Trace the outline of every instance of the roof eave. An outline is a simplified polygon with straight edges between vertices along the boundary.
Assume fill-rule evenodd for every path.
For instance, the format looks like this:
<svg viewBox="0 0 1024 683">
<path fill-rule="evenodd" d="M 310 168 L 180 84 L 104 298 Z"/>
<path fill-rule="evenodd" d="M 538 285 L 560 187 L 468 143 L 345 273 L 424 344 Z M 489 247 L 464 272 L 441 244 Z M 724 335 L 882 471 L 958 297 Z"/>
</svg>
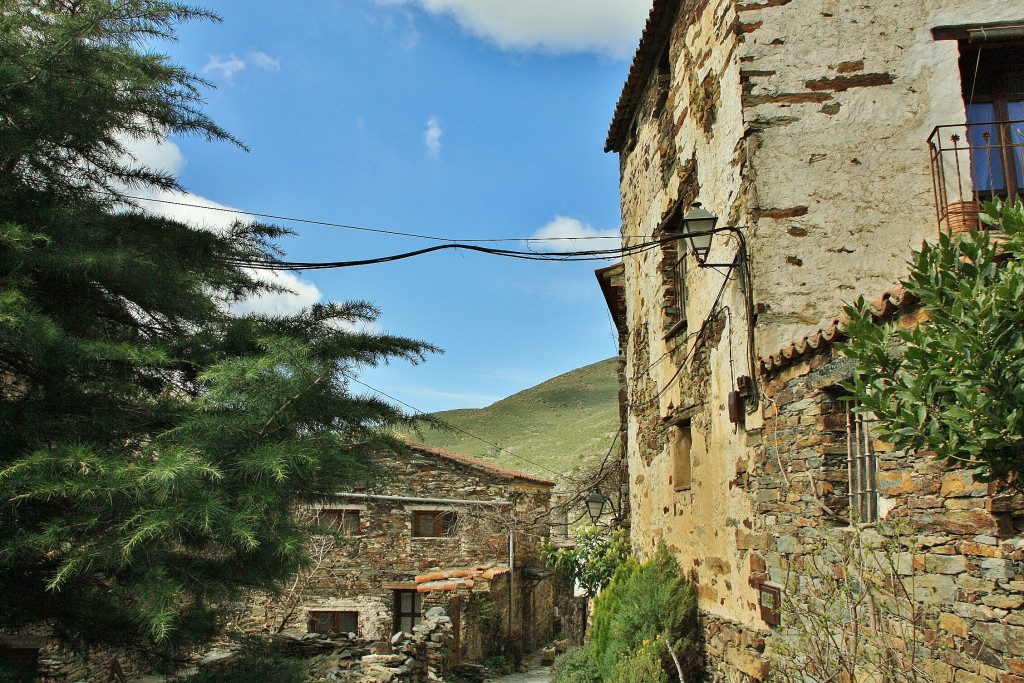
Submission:
<svg viewBox="0 0 1024 683">
<path fill-rule="evenodd" d="M 649 15 L 628 75 L 617 103 L 604 148 L 604 152 L 621 152 L 624 147 L 629 125 L 633 119 L 643 92 L 657 63 L 662 48 L 667 42 L 671 33 L 671 27 L 677 14 L 681 0 L 655 0 Z"/>
</svg>

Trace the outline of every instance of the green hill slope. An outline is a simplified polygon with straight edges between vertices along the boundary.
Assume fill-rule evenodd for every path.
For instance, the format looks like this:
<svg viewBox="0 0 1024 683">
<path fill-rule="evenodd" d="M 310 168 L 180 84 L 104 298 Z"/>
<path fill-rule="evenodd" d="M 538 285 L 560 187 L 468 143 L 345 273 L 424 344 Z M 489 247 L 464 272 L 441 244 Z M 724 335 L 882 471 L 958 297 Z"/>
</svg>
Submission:
<svg viewBox="0 0 1024 683">
<path fill-rule="evenodd" d="M 469 455 L 485 458 L 505 466 L 547 478 L 560 479 L 551 472 L 572 473 L 598 466 L 608 451 L 619 425 L 618 400 L 617 359 L 613 358 L 566 373 L 481 409 L 464 409 L 435 413 L 436 417 L 451 425 L 456 431 L 446 432 L 431 429 L 404 435 L 411 440 Z M 500 450 L 482 441 L 501 446 Z"/>
</svg>

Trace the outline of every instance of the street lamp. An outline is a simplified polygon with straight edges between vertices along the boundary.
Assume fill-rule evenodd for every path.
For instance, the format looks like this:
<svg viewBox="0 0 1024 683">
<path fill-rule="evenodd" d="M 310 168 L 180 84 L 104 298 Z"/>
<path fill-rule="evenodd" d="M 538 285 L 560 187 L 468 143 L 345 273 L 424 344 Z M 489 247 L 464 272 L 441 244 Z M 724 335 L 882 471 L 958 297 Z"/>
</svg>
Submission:
<svg viewBox="0 0 1024 683">
<path fill-rule="evenodd" d="M 682 234 L 688 246 L 694 253 L 700 265 L 704 265 L 710 250 L 713 235 L 717 224 L 718 218 L 702 207 L 701 202 L 694 202 L 689 210 L 682 217 Z"/>
<path fill-rule="evenodd" d="M 585 500 L 588 513 L 594 524 L 596 525 L 602 514 L 606 503 L 610 501 L 595 487 Z"/>
</svg>

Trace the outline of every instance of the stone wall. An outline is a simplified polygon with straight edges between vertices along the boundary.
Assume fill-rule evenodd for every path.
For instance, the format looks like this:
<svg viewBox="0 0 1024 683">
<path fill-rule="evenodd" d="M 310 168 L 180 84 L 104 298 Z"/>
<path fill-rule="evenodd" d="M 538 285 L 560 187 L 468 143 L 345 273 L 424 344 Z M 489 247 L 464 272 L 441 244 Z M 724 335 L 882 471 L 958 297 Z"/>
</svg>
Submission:
<svg viewBox="0 0 1024 683">
<path fill-rule="evenodd" d="M 991 681 L 1018 683 L 1024 680 L 1024 496 L 999 495 L 993 486 L 975 481 L 968 470 L 949 468 L 926 453 L 909 455 L 875 439 L 872 444 L 877 454 L 880 522 L 860 532 L 875 537 L 902 526 L 902 539 L 895 558 L 896 571 L 921 613 L 918 665 L 930 682 Z M 837 428 L 834 386 L 850 375 L 849 363 L 830 346 L 770 376 L 765 390 L 771 406 L 763 446 L 756 453 L 757 476 L 750 488 L 757 501 L 757 518 L 749 561 L 765 578 L 783 586 L 791 581 L 794 560 L 820 546 L 824 537 L 841 538 L 850 533 L 846 485 L 845 431 Z M 906 324 L 913 324 L 914 312 L 903 314 Z"/>
<path fill-rule="evenodd" d="M 836 358 L 762 378 L 756 362 L 840 315 L 843 305 L 861 295 L 871 298 L 898 284 L 912 249 L 937 232 L 926 138 L 935 125 L 964 122 L 957 42 L 932 38 L 934 26 L 1024 19 L 1020 4 L 989 0 L 913 0 L 906 2 L 811 0 L 657 0 L 609 135 L 609 149 L 620 153 L 623 243 L 629 245 L 659 239 L 661 245 L 623 258 L 622 307 L 616 313 L 623 350 L 632 544 L 643 558 L 664 539 L 687 571 L 696 571 L 700 604 L 709 628 L 715 625 L 712 668 L 722 676 L 759 677 L 755 642 L 771 633 L 760 617 L 757 586 L 761 580 L 782 578 L 790 558 L 811 546 L 813 534 L 830 528 L 808 487 L 813 476 L 824 504 L 842 517 L 846 490 L 834 453 L 824 451 L 835 396 L 825 384 L 793 401 L 791 388 L 777 385 L 804 375 L 834 384 L 846 370 Z M 1015 556 L 1013 524 L 985 507 L 1004 505 L 957 473 L 939 473 L 925 457 L 911 471 L 899 467 L 903 454 L 885 453 L 882 502 L 897 517 L 907 510 L 931 549 L 922 555 L 964 557 L 964 572 L 932 575 L 935 593 L 964 603 L 943 613 L 949 627 L 961 618 L 985 637 L 951 641 L 957 648 L 1013 636 L 1017 578 L 976 584 Z M 683 248 L 673 237 L 683 210 L 695 199 L 745 235 L 749 269 L 700 268 L 692 255 L 686 256 L 685 286 L 678 288 L 675 270 Z M 754 378 L 758 390 L 744 402 L 742 420 L 730 422 L 727 400 L 743 375 Z M 729 263 L 742 251 L 736 236 L 716 235 L 708 262 Z M 774 440 L 792 437 L 794 476 L 782 472 Z M 976 539 L 948 532 L 977 523 Z M 966 664 L 959 680 L 970 680 Z"/>
<path fill-rule="evenodd" d="M 434 570 L 509 565 L 510 529 L 514 537 L 514 574 L 511 581 L 478 581 L 477 589 L 494 596 L 494 602 L 508 605 L 510 593 L 514 608 L 513 632 L 530 634 L 535 638 L 550 638 L 551 606 L 541 610 L 530 601 L 534 585 L 524 582 L 524 572 L 540 568 L 539 539 L 547 537 L 550 483 L 531 477 L 517 478 L 432 452 L 415 448 L 399 455 L 382 454 L 376 464 L 380 477 L 372 486 L 339 497 L 308 513 L 327 519 L 331 511 L 358 511 L 358 529 L 319 539 L 312 548 L 316 567 L 300 576 L 286 596 L 260 600 L 253 610 L 247 628 L 261 630 L 291 629 L 306 630 L 309 612 L 320 611 L 358 612 L 358 636 L 371 640 L 389 639 L 393 630 L 394 590 L 418 591 L 422 603 L 452 609 L 452 599 L 463 594 L 444 585 L 432 592 L 416 580 Z M 413 533 L 413 518 L 416 511 L 453 511 L 457 516 L 456 524 L 437 537 L 416 537 Z M 471 635 L 462 633 L 460 642 L 467 643 Z M 534 608 L 528 613 L 523 610 L 524 603 Z M 534 621 L 522 625 L 524 615 Z M 463 582 L 471 589 L 474 581 Z M 550 590 L 543 597 L 550 600 Z"/>
</svg>

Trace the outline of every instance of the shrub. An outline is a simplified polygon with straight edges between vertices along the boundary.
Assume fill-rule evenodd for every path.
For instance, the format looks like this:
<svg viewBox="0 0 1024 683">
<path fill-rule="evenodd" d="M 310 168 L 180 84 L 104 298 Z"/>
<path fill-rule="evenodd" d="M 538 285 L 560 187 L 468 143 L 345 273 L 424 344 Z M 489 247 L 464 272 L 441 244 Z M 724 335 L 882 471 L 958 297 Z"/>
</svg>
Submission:
<svg viewBox="0 0 1024 683">
<path fill-rule="evenodd" d="M 254 681 L 271 681 L 275 683 L 302 683 L 309 679 L 306 663 L 301 660 L 262 654 L 256 655 L 246 655 L 241 662 L 228 668 L 214 668 L 202 671 L 186 679 L 184 683 L 250 683 Z"/>
<path fill-rule="evenodd" d="M 570 649 L 556 658 L 553 669 L 553 683 L 594 683 L 600 680 L 594 663 L 592 647 L 588 645 L 583 647 Z"/>
<path fill-rule="evenodd" d="M 684 665 L 687 679 L 699 677 L 701 659 L 696 594 L 691 584 L 683 575 L 674 557 L 662 542 L 651 560 L 641 565 L 629 562 L 621 568 L 607 588 L 596 600 L 593 636 L 594 663 L 603 679 L 609 680 L 621 659 L 635 656 L 644 647 L 661 640 L 666 644 L 659 648 L 663 669 L 676 679 L 676 667 L 672 660 L 672 652 Z"/>
<path fill-rule="evenodd" d="M 644 646 L 639 650 L 632 654 L 622 657 L 613 668 L 608 679 L 608 683 L 668 683 L 668 678 L 662 665 L 662 660 L 658 653 L 663 648 L 660 639 Z"/>
</svg>

